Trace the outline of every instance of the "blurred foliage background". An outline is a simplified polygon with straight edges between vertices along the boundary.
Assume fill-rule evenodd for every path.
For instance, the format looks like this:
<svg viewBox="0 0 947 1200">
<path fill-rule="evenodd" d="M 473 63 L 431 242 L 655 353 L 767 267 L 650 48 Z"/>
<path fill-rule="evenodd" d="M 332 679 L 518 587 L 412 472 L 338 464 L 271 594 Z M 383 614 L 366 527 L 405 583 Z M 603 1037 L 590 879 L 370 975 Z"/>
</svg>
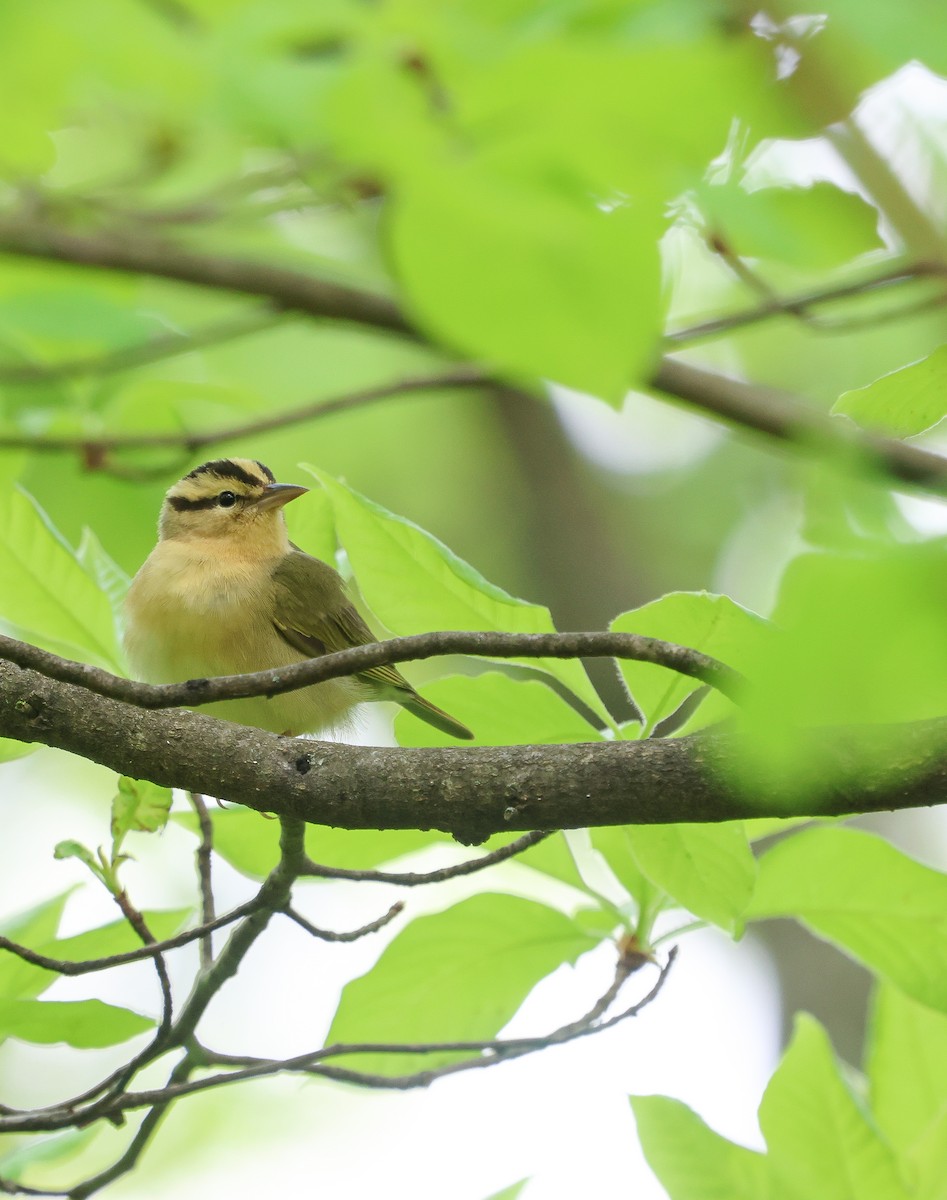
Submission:
<svg viewBox="0 0 947 1200">
<path fill-rule="evenodd" d="M 282 481 L 305 482 L 300 463 L 311 463 L 437 536 L 496 585 L 551 609 L 557 629 L 595 629 L 670 592 L 710 590 L 803 634 L 773 655 L 739 623 L 730 661 L 771 681 L 770 700 L 753 727 L 768 763 L 793 771 L 792 725 L 805 712 L 821 720 L 886 722 L 944 715 L 946 670 L 944 508 L 923 491 L 848 463 L 817 438 L 802 446 L 715 419 L 700 390 L 672 397 L 655 386 L 664 353 L 749 387 L 747 404 L 766 414 L 775 387 L 847 432 L 861 426 L 933 452 L 943 444 L 945 361 L 947 26 L 925 0 L 881 7 L 831 0 L 815 16 L 783 3 L 758 11 L 735 0 L 387 0 L 37 0 L 0 10 L 0 481 L 28 492 L 71 548 L 91 531 L 122 573 L 133 574 L 151 548 L 163 491 L 203 459 L 233 454 L 264 460 Z M 867 974 L 782 921 L 768 931 L 783 969 L 785 1011 L 815 1010 L 850 1063 L 860 1059 Z M 943 825 L 912 817 L 876 824 L 907 850 L 936 860 Z M 30 553 L 11 535 L 0 606 L 5 629 L 24 631 L 17 579 Z M 621 626 L 691 644 L 675 611 L 626 616 Z M 616 670 L 598 662 L 588 669 L 617 719 L 635 715 Z M 315 504 L 294 535 L 313 550 L 333 542 L 323 500 Z M 483 369 L 483 386 L 435 386 L 460 361 Z M 806 1025 L 792 1063 L 823 1064 L 820 1036 Z M 19 910 L 32 900 L 13 865 L 3 900 Z M 352 397 L 336 410 L 298 422 L 297 407 Z M 61 648 L 63 631 L 26 625 L 28 639 Z M 17 769 L 17 804 L 34 784 L 28 759 Z M 265 431 L 232 435 L 235 426 L 280 415 Z M 697 1194 L 658 1170 L 674 1200 Z M 392 385 L 398 393 L 361 404 L 360 392 Z M 106 443 L 164 434 L 164 446 Z M 22 855 L 11 834 L 2 854 Z"/>
</svg>

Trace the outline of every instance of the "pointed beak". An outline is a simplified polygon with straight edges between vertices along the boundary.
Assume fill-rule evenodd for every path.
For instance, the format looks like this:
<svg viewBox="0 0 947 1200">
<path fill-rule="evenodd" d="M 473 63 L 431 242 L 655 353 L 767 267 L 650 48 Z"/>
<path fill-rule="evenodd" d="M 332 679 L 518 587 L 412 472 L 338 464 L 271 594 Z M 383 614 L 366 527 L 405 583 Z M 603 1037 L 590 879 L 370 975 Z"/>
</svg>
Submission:
<svg viewBox="0 0 947 1200">
<path fill-rule="evenodd" d="M 303 486 L 273 483 L 266 486 L 262 495 L 255 503 L 255 507 L 258 511 L 279 508 L 293 500 L 307 493 L 309 489 Z"/>
</svg>

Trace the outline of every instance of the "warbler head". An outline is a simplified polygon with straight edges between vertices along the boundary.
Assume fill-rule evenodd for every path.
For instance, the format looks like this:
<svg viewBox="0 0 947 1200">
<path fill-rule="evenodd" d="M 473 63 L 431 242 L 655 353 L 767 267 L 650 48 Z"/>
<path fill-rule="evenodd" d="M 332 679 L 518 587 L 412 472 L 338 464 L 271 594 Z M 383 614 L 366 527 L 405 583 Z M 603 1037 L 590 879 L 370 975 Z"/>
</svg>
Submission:
<svg viewBox="0 0 947 1200">
<path fill-rule="evenodd" d="M 307 491 L 305 487 L 277 483 L 270 469 L 258 461 L 237 458 L 210 461 L 196 468 L 176 483 L 166 494 L 159 521 L 159 539 L 228 539 L 234 543 L 252 545 L 280 544 L 285 550 L 288 546 L 282 507 Z"/>
</svg>

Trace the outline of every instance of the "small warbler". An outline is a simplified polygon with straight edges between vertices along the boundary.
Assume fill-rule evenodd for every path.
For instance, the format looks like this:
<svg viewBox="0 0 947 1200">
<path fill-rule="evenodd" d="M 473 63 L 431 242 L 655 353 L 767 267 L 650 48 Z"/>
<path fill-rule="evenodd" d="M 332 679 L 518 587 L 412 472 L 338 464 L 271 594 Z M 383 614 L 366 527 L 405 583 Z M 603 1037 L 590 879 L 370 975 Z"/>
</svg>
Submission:
<svg viewBox="0 0 947 1200">
<path fill-rule="evenodd" d="M 332 567 L 296 548 L 289 540 L 282 507 L 308 491 L 306 487 L 276 483 L 272 472 L 260 462 L 237 458 L 207 462 L 186 475 L 167 492 L 160 515 L 158 543 L 136 575 L 126 598 L 124 646 L 135 675 L 154 683 L 245 673 L 279 667 L 377 640 L 347 597 L 342 579 Z M 360 702 L 391 699 L 442 732 L 464 740 L 474 737 L 468 728 L 418 694 L 394 666 L 383 666 L 268 698 L 261 696 L 206 705 L 206 711 L 230 720 L 287 735 L 315 732 L 343 722 Z"/>
</svg>

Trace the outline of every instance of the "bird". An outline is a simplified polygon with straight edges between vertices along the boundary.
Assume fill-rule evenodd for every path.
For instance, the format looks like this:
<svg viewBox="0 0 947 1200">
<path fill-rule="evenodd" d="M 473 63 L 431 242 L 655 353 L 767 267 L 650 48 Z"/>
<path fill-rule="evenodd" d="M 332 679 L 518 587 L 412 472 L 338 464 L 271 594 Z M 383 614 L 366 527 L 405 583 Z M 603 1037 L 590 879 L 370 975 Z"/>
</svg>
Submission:
<svg viewBox="0 0 947 1200">
<path fill-rule="evenodd" d="M 124 649 L 134 676 L 149 683 L 166 683 L 277 668 L 377 640 L 349 598 L 338 571 L 289 542 L 283 506 L 307 493 L 307 487 L 277 482 L 271 470 L 258 460 L 226 458 L 202 463 L 166 492 L 159 519 L 157 544 L 134 577 L 124 603 Z M 392 700 L 443 733 L 462 740 L 475 736 L 466 726 L 421 696 L 395 667 L 384 665 L 282 694 L 216 702 L 202 707 L 215 716 L 290 737 L 351 726 L 353 710 L 364 701 Z"/>
</svg>

